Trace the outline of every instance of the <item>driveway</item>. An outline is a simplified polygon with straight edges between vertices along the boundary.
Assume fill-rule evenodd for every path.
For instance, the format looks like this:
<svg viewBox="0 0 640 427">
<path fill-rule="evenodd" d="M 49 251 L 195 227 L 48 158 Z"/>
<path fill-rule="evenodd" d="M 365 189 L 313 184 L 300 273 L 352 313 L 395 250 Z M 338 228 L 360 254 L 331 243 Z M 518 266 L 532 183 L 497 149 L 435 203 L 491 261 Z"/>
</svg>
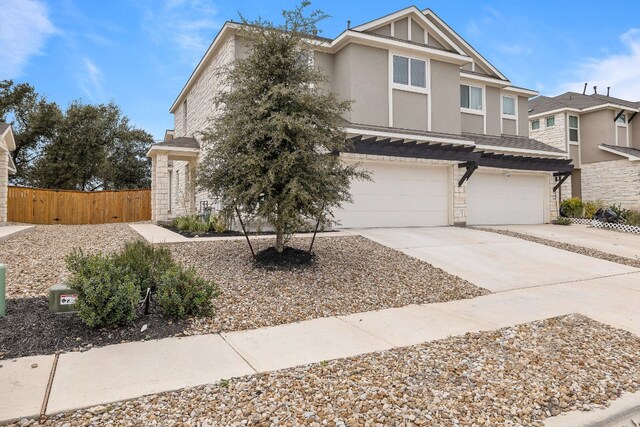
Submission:
<svg viewBox="0 0 640 427">
<path fill-rule="evenodd" d="M 491 228 L 499 230 L 507 230 L 537 237 L 598 250 L 620 256 L 635 259 L 640 259 L 640 235 L 628 233 L 617 232 L 609 230 L 599 229 L 584 225 L 575 224 L 570 226 L 561 226 L 549 224 L 542 225 L 517 225 L 491 226 Z"/>
<path fill-rule="evenodd" d="M 390 247 L 427 262 L 448 272 L 494 292 L 501 292 L 510 290 L 555 284 L 581 281 L 640 272 L 639 269 L 574 253 L 519 239 L 493 233 L 457 227 L 428 227 L 418 228 L 361 229 L 354 231 L 371 240 Z"/>
</svg>

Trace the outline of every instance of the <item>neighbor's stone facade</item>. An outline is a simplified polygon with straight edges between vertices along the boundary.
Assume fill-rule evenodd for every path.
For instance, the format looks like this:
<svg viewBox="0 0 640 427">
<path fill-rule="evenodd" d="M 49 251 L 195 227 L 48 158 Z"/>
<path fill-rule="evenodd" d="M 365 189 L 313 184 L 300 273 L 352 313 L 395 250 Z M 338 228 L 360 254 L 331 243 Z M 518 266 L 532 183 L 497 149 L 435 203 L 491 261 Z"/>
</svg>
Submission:
<svg viewBox="0 0 640 427">
<path fill-rule="evenodd" d="M 535 130 L 531 129 L 531 120 L 529 123 L 529 137 L 547 144 L 563 151 L 568 151 L 567 140 L 567 134 L 565 117 L 565 113 L 558 113 L 554 115 L 555 119 L 555 124 L 550 127 L 546 127 L 546 117 L 552 116 L 551 115 L 540 118 L 540 128 Z"/>
<path fill-rule="evenodd" d="M 582 196 L 583 200 L 590 201 L 600 199 L 609 204 L 618 204 L 627 209 L 640 209 L 640 161 L 631 161 L 624 159 L 618 160 L 584 164 L 583 163 L 581 168 Z"/>
<path fill-rule="evenodd" d="M 9 153 L 4 147 L 0 146 L 0 225 L 5 225 L 7 221 L 7 207 L 8 187 L 9 157 L 8 159 Z M 0 145 L 1 143 L 1 137 L 0 139 Z"/>
</svg>

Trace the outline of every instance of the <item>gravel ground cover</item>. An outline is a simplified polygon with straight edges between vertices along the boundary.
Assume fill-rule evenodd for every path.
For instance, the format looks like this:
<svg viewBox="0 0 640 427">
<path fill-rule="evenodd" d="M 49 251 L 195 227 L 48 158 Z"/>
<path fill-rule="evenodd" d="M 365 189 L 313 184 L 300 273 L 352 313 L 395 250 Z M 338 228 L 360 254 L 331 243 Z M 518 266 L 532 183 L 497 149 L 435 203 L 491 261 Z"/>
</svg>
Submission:
<svg viewBox="0 0 640 427">
<path fill-rule="evenodd" d="M 45 418 L 38 422 L 23 420 L 24 425 L 79 426 L 83 425 L 250 426 L 542 426 L 545 418 L 574 410 L 585 410 L 606 405 L 623 392 L 633 392 L 640 388 L 640 338 L 630 333 L 612 328 L 579 315 L 570 315 L 506 328 L 491 332 L 473 333 L 424 344 L 273 372 L 226 380 L 205 386 L 174 391 Z"/>
<path fill-rule="evenodd" d="M 286 269 L 257 268 L 254 264 L 246 242 L 242 240 L 169 244 L 174 258 L 185 265 L 194 267 L 200 275 L 217 283 L 222 294 L 213 301 L 217 316 L 210 318 L 194 319 L 186 334 L 250 329 L 316 318 L 403 306 L 415 303 L 433 303 L 475 297 L 489 292 L 431 265 L 359 236 L 317 237 L 314 246 L 314 264 L 305 267 Z M 253 239 L 256 253 L 274 243 L 272 239 Z M 309 248 L 310 237 L 292 239 L 291 247 Z"/>
<path fill-rule="evenodd" d="M 640 268 L 640 259 L 636 259 L 624 257 L 590 248 L 556 241 L 507 230 L 494 229 L 483 227 L 472 227 L 473 229 L 500 234 L 525 240 L 568 251 L 625 265 Z"/>
<path fill-rule="evenodd" d="M 0 243 L 0 263 L 7 265 L 7 298 L 28 297 L 46 295 L 51 286 L 62 282 L 69 274 L 65 266 L 64 257 L 76 247 L 82 248 L 86 253 L 103 252 L 114 252 L 122 248 L 126 242 L 139 239 L 139 235 L 126 224 L 102 224 L 98 225 L 50 225 L 36 226 L 35 229 L 18 235 Z"/>
<path fill-rule="evenodd" d="M 155 339 L 178 335 L 187 327 L 187 322 L 167 319 L 153 309 L 149 316 L 140 316 L 131 326 L 114 329 L 103 329 L 93 330 L 89 328 L 75 315 L 49 313 L 47 297 L 29 297 L 25 298 L 7 299 L 7 315 L 0 318 L 0 360 L 34 355 L 52 354 L 58 352 L 87 350 L 91 348 L 124 342 Z"/>
</svg>

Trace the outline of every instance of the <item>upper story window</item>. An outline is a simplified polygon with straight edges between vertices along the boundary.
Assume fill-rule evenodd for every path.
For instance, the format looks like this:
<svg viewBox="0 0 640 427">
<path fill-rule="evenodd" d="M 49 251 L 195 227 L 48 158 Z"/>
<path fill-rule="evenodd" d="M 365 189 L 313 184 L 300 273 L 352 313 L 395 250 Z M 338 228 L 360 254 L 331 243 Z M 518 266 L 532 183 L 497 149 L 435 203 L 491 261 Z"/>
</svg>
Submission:
<svg viewBox="0 0 640 427">
<path fill-rule="evenodd" d="M 550 116 L 546 117 L 546 127 L 553 127 L 555 124 L 555 116 Z"/>
<path fill-rule="evenodd" d="M 536 130 L 540 128 L 540 120 L 536 119 L 531 121 L 531 128 L 532 130 Z"/>
<path fill-rule="evenodd" d="M 461 108 L 466 109 L 479 111 L 483 111 L 483 90 L 481 87 L 466 85 L 460 85 L 461 103 Z"/>
<path fill-rule="evenodd" d="M 502 99 L 503 102 L 502 107 L 502 114 L 506 116 L 515 116 L 516 114 L 515 97 L 509 96 L 503 96 Z"/>
<path fill-rule="evenodd" d="M 579 121 L 577 116 L 571 116 L 570 114 L 569 119 L 569 141 L 574 142 L 578 142 L 579 140 Z"/>
<path fill-rule="evenodd" d="M 623 112 L 616 120 L 616 124 L 619 125 L 623 125 L 623 126 L 627 124 L 626 117 L 626 116 Z"/>
<path fill-rule="evenodd" d="M 426 89 L 426 61 L 418 59 L 395 55 L 393 55 L 393 81 L 395 84 L 402 85 L 413 86 L 411 87 Z"/>
</svg>

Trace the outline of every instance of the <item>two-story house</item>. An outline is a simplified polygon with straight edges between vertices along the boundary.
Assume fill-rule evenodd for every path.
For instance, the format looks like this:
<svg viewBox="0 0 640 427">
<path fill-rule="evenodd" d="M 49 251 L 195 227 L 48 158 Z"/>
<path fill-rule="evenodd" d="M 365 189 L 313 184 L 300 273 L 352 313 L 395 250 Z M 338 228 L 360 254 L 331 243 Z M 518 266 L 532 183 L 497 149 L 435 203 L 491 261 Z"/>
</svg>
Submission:
<svg viewBox="0 0 640 427">
<path fill-rule="evenodd" d="M 557 148 L 568 152 L 574 162 L 575 168 L 569 181 L 561 189 L 562 199 L 574 196 L 586 200 L 601 200 L 610 204 L 618 204 L 628 208 L 640 209 L 640 122 L 634 119 L 640 108 L 640 102 L 634 102 L 596 93 L 595 87 L 592 94 L 569 92 L 553 97 L 540 96 L 531 100 L 529 108 L 530 134 L 535 138 Z"/>
<path fill-rule="evenodd" d="M 347 29 L 334 39 L 314 38 L 313 65 L 324 70 L 330 83 L 326 89 L 335 92 L 343 99 L 353 100 L 352 110 L 344 115 L 348 137 L 354 141 L 354 150 L 340 154 L 344 162 L 359 162 L 363 168 L 372 172 L 372 182 L 354 181 L 350 188 L 354 201 L 333 212 L 343 227 L 424 226 L 438 225 L 542 223 L 551 221 L 557 210 L 556 188 L 573 167 L 564 150 L 529 138 L 528 99 L 538 92 L 517 87 L 431 10 L 420 10 L 412 6 L 367 23 Z M 248 54 L 236 31 L 241 24 L 226 22 L 177 97 L 170 110 L 175 116 L 175 126 L 161 143 L 154 145 L 149 152 L 153 167 L 152 208 L 154 221 L 166 220 L 173 216 L 196 211 L 211 202 L 209 195 L 194 188 L 194 176 L 202 146 L 197 136 L 215 111 L 210 99 L 221 84 L 218 67 Z"/>
<path fill-rule="evenodd" d="M 12 158 L 11 153 L 16 147 L 11 125 L 6 123 L 0 122 L 0 226 L 5 224 L 7 220 L 7 208 L 8 186 L 8 179 L 10 174 L 14 174 L 16 172 L 16 168 Z"/>
</svg>

